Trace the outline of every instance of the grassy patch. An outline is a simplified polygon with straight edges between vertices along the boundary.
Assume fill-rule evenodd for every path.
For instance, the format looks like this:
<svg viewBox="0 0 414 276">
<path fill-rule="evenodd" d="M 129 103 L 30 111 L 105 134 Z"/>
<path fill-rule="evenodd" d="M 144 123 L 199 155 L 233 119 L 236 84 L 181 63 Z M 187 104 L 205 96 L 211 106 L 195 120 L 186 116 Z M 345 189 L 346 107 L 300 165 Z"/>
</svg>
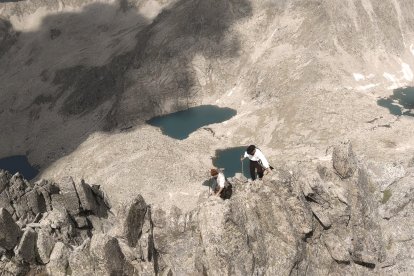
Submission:
<svg viewBox="0 0 414 276">
<path fill-rule="evenodd" d="M 389 200 L 392 195 L 392 194 L 391 190 L 385 190 L 383 193 L 383 197 L 381 201 L 382 204 L 384 204 Z"/>
</svg>

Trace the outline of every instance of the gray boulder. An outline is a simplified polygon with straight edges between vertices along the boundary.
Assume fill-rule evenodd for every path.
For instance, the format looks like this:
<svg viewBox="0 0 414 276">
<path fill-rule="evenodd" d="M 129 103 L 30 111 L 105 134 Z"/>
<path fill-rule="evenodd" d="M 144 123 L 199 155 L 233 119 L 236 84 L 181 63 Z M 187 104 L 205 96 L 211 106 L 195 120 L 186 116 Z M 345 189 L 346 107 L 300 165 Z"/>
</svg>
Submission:
<svg viewBox="0 0 414 276">
<path fill-rule="evenodd" d="M 335 146 L 333 152 L 332 156 L 333 166 L 334 168 L 341 178 L 345 179 L 353 175 L 357 167 L 357 164 L 356 159 L 353 152 L 351 143 L 348 141 L 344 142 L 342 142 L 338 145 Z"/>
<path fill-rule="evenodd" d="M 82 216 L 77 216 L 73 218 L 73 219 L 75 223 L 77 228 L 84 228 L 89 227 L 88 219 L 86 217 Z"/>
<path fill-rule="evenodd" d="M 65 198 L 64 197 L 62 194 L 52 194 L 50 195 L 51 201 L 51 210 L 62 210 L 60 211 L 66 210 Z"/>
<path fill-rule="evenodd" d="M 123 273 L 125 262 L 125 258 L 122 252 L 118 243 L 117 239 L 108 235 L 104 234 L 95 234 L 91 240 L 90 249 L 90 253 L 94 262 L 94 271 L 100 275 L 122 275 Z"/>
<path fill-rule="evenodd" d="M 52 236 L 50 232 L 44 228 L 40 228 L 42 229 L 38 230 L 38 234 L 36 243 L 38 262 L 43 264 L 47 264 L 49 262 L 51 253 L 54 247 L 55 243 L 55 241 Z"/>
<path fill-rule="evenodd" d="M 35 249 L 36 245 L 37 233 L 29 227 L 24 233 L 21 239 L 19 244 L 15 250 L 15 252 L 16 256 L 28 263 L 35 263 Z"/>
<path fill-rule="evenodd" d="M 10 197 L 13 201 L 16 200 L 21 197 L 25 194 L 27 190 L 30 190 L 31 186 L 29 182 L 27 182 L 19 173 L 15 173 L 10 180 L 9 189 L 8 188 Z"/>
<path fill-rule="evenodd" d="M 141 195 L 139 195 L 134 198 L 122 203 L 119 208 L 117 215 L 117 222 L 111 231 L 111 234 L 117 237 L 124 238 L 127 240 L 129 246 L 135 247 L 141 235 L 142 229 L 144 223 L 144 219 L 147 212 L 148 207 L 145 201 Z"/>
<path fill-rule="evenodd" d="M 410 216 L 411 208 L 408 208 L 414 196 L 414 171 L 407 173 L 407 175 L 397 181 L 391 186 L 382 193 L 381 203 L 379 211 L 382 217 L 386 219 L 389 219 L 401 213 L 402 216 L 408 217 Z"/>
<path fill-rule="evenodd" d="M 5 276 L 13 276 L 28 275 L 28 273 L 30 269 L 29 265 L 20 262 L 14 259 L 12 259 L 8 261 L 0 261 L 0 275 Z"/>
<path fill-rule="evenodd" d="M 42 194 L 43 199 L 44 199 L 46 210 L 45 212 L 53 210 L 52 209 L 52 202 L 50 193 L 47 191 L 45 187 L 37 187 L 37 191 Z"/>
<path fill-rule="evenodd" d="M 338 235 L 335 234 L 337 233 L 329 233 L 326 235 L 324 235 L 323 239 L 324 243 L 328 250 L 331 256 L 335 261 L 345 263 L 349 263 L 351 259 L 351 257 L 349 253 L 350 248 L 349 244 L 341 240 Z"/>
<path fill-rule="evenodd" d="M 15 211 L 11 204 L 11 200 L 8 195 L 7 190 L 6 190 L 1 193 L 0 194 L 0 208 L 4 208 L 12 215 L 13 215 Z"/>
<path fill-rule="evenodd" d="M 15 222 L 10 214 L 6 209 L 2 208 L 0 208 L 0 246 L 8 250 L 10 250 L 14 248 L 14 247 L 18 242 L 21 235 L 21 231 L 19 227 Z"/>
<path fill-rule="evenodd" d="M 62 195 L 63 199 L 63 203 L 66 209 L 69 213 L 69 214 L 74 215 L 78 214 L 80 210 L 80 204 L 79 200 L 75 186 L 75 184 L 72 178 L 73 177 L 64 177 L 58 182 L 58 186 L 60 190 L 60 194 Z M 52 199 L 52 204 L 53 202 L 53 197 Z"/>
<path fill-rule="evenodd" d="M 0 170 L 0 194 L 7 188 L 9 184 L 9 180 L 11 176 L 10 175 L 9 173 L 3 170 Z"/>
<path fill-rule="evenodd" d="M 47 210 L 46 205 L 46 201 L 42 193 L 37 190 L 31 190 L 31 191 L 25 194 L 27 202 L 28 207 L 34 215 L 48 211 Z"/>
<path fill-rule="evenodd" d="M 48 264 L 46 266 L 47 272 L 51 275 L 61 276 L 65 276 L 68 274 L 67 272 L 69 265 L 69 261 L 68 261 L 71 251 L 70 247 L 61 242 L 57 242 L 54 247 L 50 256 L 50 260 Z"/>
<path fill-rule="evenodd" d="M 90 245 L 91 241 L 90 239 L 86 239 L 83 243 L 83 244 L 75 248 L 69 258 L 69 265 L 72 271 L 72 275 L 83 276 L 95 275 L 94 274 L 94 267 L 95 263 L 90 253 Z"/>
<path fill-rule="evenodd" d="M 55 235 L 59 240 L 64 242 L 68 244 L 73 243 L 73 239 L 76 235 L 76 228 L 70 216 L 65 209 L 62 211 L 58 210 L 53 210 L 46 213 L 45 212 L 43 218 L 39 222 L 40 226 L 45 229 L 49 228 L 53 229 Z"/>
<path fill-rule="evenodd" d="M 75 184 L 75 186 L 80 203 L 83 210 L 88 211 L 92 211 L 95 215 L 99 213 L 98 212 L 97 207 L 98 209 L 97 203 L 93 194 L 92 191 L 91 187 L 82 180 L 81 181 L 81 182 Z"/>
<path fill-rule="evenodd" d="M 310 205 L 312 211 L 315 216 L 325 229 L 327 229 L 331 227 L 332 223 L 328 213 L 322 206 L 316 203 L 311 202 Z"/>
<path fill-rule="evenodd" d="M 23 194 L 23 195 L 17 198 L 13 201 L 13 204 L 15 211 L 16 216 L 22 220 L 24 222 L 22 223 L 27 223 L 34 217 L 28 205 L 27 200 L 26 194 Z"/>
</svg>

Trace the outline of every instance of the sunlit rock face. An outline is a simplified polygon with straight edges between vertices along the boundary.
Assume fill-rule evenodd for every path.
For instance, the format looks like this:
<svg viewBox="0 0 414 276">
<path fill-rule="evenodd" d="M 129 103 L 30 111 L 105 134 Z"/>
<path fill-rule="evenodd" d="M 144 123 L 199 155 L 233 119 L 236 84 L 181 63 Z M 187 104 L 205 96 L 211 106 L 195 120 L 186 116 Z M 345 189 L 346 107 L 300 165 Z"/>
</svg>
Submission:
<svg viewBox="0 0 414 276">
<path fill-rule="evenodd" d="M 240 174 L 228 179 L 233 188 L 231 198 L 225 200 L 205 192 L 200 196 L 196 207 L 189 211 L 173 206 L 148 204 L 141 195 L 125 200 L 114 206 L 100 186 L 75 181 L 69 176 L 55 182 L 42 180 L 32 185 L 18 174 L 13 176 L 1 170 L 2 191 L 0 195 L 4 200 L 0 201 L 0 242 L 2 258 L 0 262 L 0 272 L 22 275 L 34 269 L 39 273 L 88 275 L 98 272 L 103 275 L 213 274 L 242 275 L 319 275 L 323 274 L 346 275 L 410 274 L 414 271 L 410 255 L 413 251 L 410 238 L 413 234 L 410 226 L 413 222 L 410 185 L 413 179 L 413 168 L 408 166 L 402 175 L 396 176 L 400 168 L 389 168 L 386 176 L 378 172 L 375 168 L 388 166 L 383 163 L 364 162 L 359 157 L 349 153 L 350 145 L 346 143 L 337 144 L 332 160 L 275 169 L 261 180 L 249 181 Z M 343 166 L 338 166 L 338 160 L 347 164 L 353 164 L 353 171 L 343 178 Z M 391 185 L 378 189 L 379 179 L 392 179 Z"/>
</svg>

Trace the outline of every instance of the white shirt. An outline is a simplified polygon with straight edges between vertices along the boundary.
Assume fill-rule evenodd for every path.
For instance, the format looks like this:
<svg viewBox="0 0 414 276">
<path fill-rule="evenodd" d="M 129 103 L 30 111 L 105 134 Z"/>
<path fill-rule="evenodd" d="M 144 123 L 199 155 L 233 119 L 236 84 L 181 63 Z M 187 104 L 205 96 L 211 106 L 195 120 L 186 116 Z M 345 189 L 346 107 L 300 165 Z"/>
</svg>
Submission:
<svg viewBox="0 0 414 276">
<path fill-rule="evenodd" d="M 216 180 L 217 181 L 217 185 L 221 188 L 224 188 L 225 186 L 225 182 L 226 182 L 224 174 L 221 172 L 219 172 L 219 173 Z"/>
<path fill-rule="evenodd" d="M 244 157 L 248 157 L 251 161 L 260 161 L 261 165 L 266 169 L 269 168 L 269 164 L 267 160 L 261 151 L 257 148 L 256 147 L 254 155 L 251 155 L 246 152 L 244 153 Z"/>
</svg>

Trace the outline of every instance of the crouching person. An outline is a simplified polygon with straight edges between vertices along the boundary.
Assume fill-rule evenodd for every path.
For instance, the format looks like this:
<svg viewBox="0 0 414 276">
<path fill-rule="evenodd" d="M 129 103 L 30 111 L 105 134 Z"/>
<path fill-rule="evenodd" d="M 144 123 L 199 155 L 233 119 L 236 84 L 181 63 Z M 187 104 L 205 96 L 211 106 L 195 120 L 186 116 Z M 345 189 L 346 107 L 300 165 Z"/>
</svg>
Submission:
<svg viewBox="0 0 414 276">
<path fill-rule="evenodd" d="M 231 184 L 227 182 L 225 177 L 223 173 L 217 169 L 211 169 L 210 172 L 211 176 L 215 179 L 215 183 L 213 185 L 212 193 L 213 195 L 221 197 L 223 199 L 228 199 L 231 197 L 232 193 L 232 188 Z"/>
</svg>

